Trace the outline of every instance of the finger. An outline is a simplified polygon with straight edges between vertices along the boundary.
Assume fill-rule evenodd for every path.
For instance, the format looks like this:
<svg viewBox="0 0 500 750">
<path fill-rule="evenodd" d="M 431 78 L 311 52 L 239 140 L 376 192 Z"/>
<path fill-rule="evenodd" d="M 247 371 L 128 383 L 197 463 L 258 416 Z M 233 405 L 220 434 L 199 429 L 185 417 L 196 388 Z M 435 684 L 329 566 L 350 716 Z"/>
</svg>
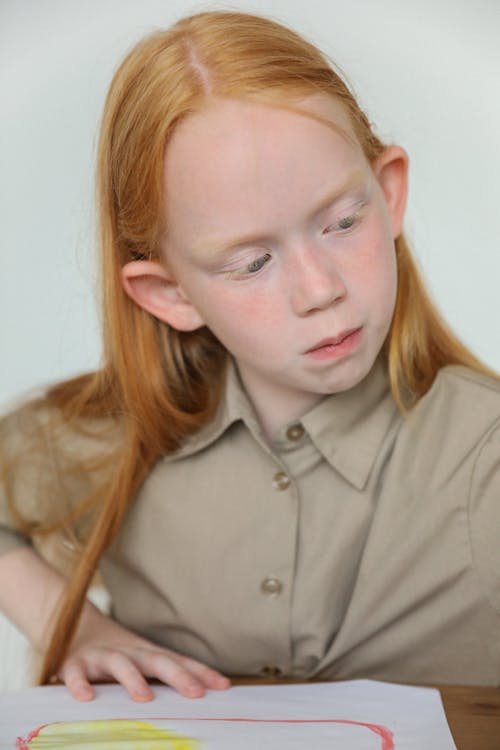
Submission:
<svg viewBox="0 0 500 750">
<path fill-rule="evenodd" d="M 135 662 L 144 674 L 157 679 L 169 685 L 186 697 L 202 697 L 205 693 L 205 688 L 202 681 L 199 679 L 178 661 L 164 651 L 145 651 L 138 652 Z"/>
<path fill-rule="evenodd" d="M 94 691 L 86 676 L 84 664 L 78 660 L 72 659 L 65 663 L 60 671 L 60 677 L 65 684 L 71 694 L 76 700 L 83 701 L 91 701 L 95 696 Z"/>
<path fill-rule="evenodd" d="M 178 659 L 179 663 L 194 675 L 203 683 L 205 687 L 212 689 L 226 689 L 230 687 L 231 683 L 230 679 L 226 676 L 206 665 L 196 660 L 186 657 L 180 656 Z"/>
<path fill-rule="evenodd" d="M 102 660 L 101 665 L 101 669 L 109 673 L 111 677 L 123 686 L 134 701 L 150 701 L 154 697 L 154 693 L 144 677 L 140 669 L 129 656 L 118 651 L 108 653 Z"/>
</svg>

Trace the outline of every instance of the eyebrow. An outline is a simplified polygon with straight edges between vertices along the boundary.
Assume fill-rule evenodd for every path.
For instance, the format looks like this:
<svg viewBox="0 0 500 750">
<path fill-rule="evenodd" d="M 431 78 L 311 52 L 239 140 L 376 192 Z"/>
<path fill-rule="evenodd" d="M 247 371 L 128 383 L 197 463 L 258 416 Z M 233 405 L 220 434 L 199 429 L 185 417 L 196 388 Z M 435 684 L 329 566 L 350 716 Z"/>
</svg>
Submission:
<svg viewBox="0 0 500 750">
<path fill-rule="evenodd" d="M 201 252 L 209 250 L 216 246 L 215 256 L 220 257 L 242 246 L 252 244 L 258 244 L 269 239 L 268 235 L 247 234 L 240 237 L 229 240 L 218 241 L 217 239 L 201 243 L 192 249 L 196 252 Z M 306 218 L 309 221 L 319 214 L 339 201 L 346 193 L 355 188 L 360 186 L 364 180 L 364 176 L 361 171 L 357 170 L 351 173 L 345 183 L 331 191 L 313 208 Z"/>
</svg>

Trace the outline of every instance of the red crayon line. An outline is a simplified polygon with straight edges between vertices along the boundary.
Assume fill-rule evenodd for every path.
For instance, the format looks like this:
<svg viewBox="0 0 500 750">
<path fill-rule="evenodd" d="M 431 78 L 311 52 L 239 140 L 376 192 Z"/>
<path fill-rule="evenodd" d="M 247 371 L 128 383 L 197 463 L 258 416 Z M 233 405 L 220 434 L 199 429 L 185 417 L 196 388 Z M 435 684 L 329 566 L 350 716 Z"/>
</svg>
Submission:
<svg viewBox="0 0 500 750">
<path fill-rule="evenodd" d="M 215 721 L 236 722 L 259 723 L 299 723 L 303 724 L 338 723 L 353 725 L 363 727 L 368 729 L 381 737 L 382 741 L 381 750 L 395 750 L 393 737 L 393 733 L 387 728 L 380 725 L 350 720 L 334 719 L 317 719 L 313 720 L 295 719 L 269 719 L 230 717 L 219 718 L 213 717 L 148 717 L 149 720 L 172 721 Z"/>
<path fill-rule="evenodd" d="M 45 724 L 30 732 L 28 736 L 25 740 L 20 737 L 17 738 L 16 743 L 16 750 L 30 750 L 26 743 L 37 737 L 41 730 L 45 728 L 49 724 Z"/>
<path fill-rule="evenodd" d="M 135 721 L 211 721 L 234 722 L 259 723 L 292 723 L 307 724 L 338 723 L 359 726 L 368 729 L 381 738 L 382 742 L 380 750 L 395 750 L 393 734 L 389 729 L 380 725 L 350 720 L 334 719 L 317 719 L 313 720 L 295 719 L 267 719 L 231 717 L 220 718 L 212 717 L 171 717 L 150 717 L 132 718 L 128 717 L 124 720 Z M 16 746 L 17 750 L 29 750 L 29 748 L 25 743 L 36 737 L 43 728 L 49 725 L 43 725 L 29 734 L 27 740 L 20 738 L 17 739 Z M 110 719 L 106 721 L 119 721 L 124 719 Z"/>
</svg>

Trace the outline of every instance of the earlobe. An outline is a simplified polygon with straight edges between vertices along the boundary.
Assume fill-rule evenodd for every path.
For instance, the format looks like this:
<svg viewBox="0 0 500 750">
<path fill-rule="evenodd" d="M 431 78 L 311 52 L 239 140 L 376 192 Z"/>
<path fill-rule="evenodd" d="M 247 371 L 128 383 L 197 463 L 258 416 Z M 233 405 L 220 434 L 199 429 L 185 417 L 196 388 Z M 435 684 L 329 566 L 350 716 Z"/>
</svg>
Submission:
<svg viewBox="0 0 500 750">
<path fill-rule="evenodd" d="M 401 234 L 408 191 L 408 156 L 405 150 L 399 146 L 389 146 L 377 157 L 372 166 L 385 198 L 389 216 L 391 220 L 393 237 L 395 239 Z"/>
<path fill-rule="evenodd" d="M 186 296 L 172 274 L 158 262 L 138 260 L 128 263 L 121 269 L 121 280 L 124 291 L 137 305 L 162 321 L 166 322 L 174 328 L 181 331 L 192 331 L 203 326 L 204 322 L 196 309 Z"/>
</svg>

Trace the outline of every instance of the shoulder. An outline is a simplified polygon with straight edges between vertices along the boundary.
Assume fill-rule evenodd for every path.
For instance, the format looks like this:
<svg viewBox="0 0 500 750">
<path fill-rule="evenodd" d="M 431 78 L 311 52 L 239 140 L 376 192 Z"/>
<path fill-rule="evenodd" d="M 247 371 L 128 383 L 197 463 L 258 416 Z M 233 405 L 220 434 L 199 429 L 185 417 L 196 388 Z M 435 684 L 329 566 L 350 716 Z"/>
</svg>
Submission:
<svg viewBox="0 0 500 750">
<path fill-rule="evenodd" d="M 439 371 L 432 386 L 419 403 L 434 402 L 438 399 L 450 403 L 454 400 L 460 400 L 469 406 L 472 402 L 482 410 L 495 406 L 500 412 L 500 377 L 497 379 L 462 365 L 447 365 Z"/>
<path fill-rule="evenodd" d="M 80 419 L 69 423 L 58 408 L 49 401 L 43 393 L 34 398 L 28 398 L 14 405 L 0 417 L 0 525 L 6 534 L 18 529 L 24 536 L 32 536 L 38 551 L 58 567 L 64 558 L 61 540 L 72 541 L 85 534 L 92 517 L 93 509 L 85 504 L 111 475 L 116 464 L 115 457 L 122 438 L 115 422 L 108 419 Z M 71 527 L 60 527 L 61 520 L 76 511 Z M 57 530 L 48 536 L 36 534 L 37 529 L 52 526 Z"/>
<path fill-rule="evenodd" d="M 500 381 L 464 367 L 451 366 L 443 369 L 423 401 L 422 413 L 436 425 L 440 425 L 438 436 L 440 448 L 436 447 L 436 456 L 446 455 L 448 464 L 458 481 L 454 483 L 454 493 L 456 498 L 464 497 L 465 515 L 472 562 L 480 586 L 496 612 L 500 614 L 500 547 L 498 543 L 498 532 L 500 528 Z M 433 405 L 437 414 L 432 418 Z"/>
<path fill-rule="evenodd" d="M 500 381 L 463 366 L 454 365 L 442 368 L 432 386 L 403 421 L 400 436 L 406 472 L 405 479 L 412 486 L 417 497 L 430 499 L 431 505 L 436 502 L 453 510 L 448 519 L 463 527 L 464 548 L 469 549 L 473 566 L 480 585 L 496 611 L 500 613 L 500 547 L 498 543 L 498 530 L 500 526 Z"/>
<path fill-rule="evenodd" d="M 63 494 L 71 505 L 76 502 L 108 473 L 112 457 L 121 445 L 121 435 L 117 424 L 110 419 L 79 419 L 69 422 L 58 407 L 52 404 L 43 393 L 35 397 L 19 402 L 0 417 L 0 477 L 17 505 L 29 511 L 26 515 L 31 516 L 44 505 L 41 499 L 53 499 L 55 507 Z"/>
<path fill-rule="evenodd" d="M 496 378 L 462 365 L 447 365 L 439 371 L 431 388 L 427 395 L 445 394 L 469 398 L 476 399 L 481 399 L 481 403 L 488 404 L 500 404 L 500 376 Z"/>
<path fill-rule="evenodd" d="M 40 392 L 34 397 L 30 397 L 13 404 L 0 415 L 0 443 L 2 451 L 9 453 L 31 447 L 37 450 L 55 452 L 83 459 L 88 455 L 102 450 L 103 446 L 116 446 L 120 433 L 120 426 L 115 418 L 110 417 L 90 418 L 82 417 L 69 421 L 58 407 L 47 398 L 45 393 Z"/>
<path fill-rule="evenodd" d="M 421 492 L 432 493 L 457 482 L 462 485 L 462 493 L 470 483 L 475 464 L 485 444 L 498 438 L 500 431 L 500 382 L 464 366 L 450 365 L 441 369 L 429 390 L 402 420 L 397 440 L 396 452 L 404 474 Z"/>
<path fill-rule="evenodd" d="M 0 447 L 2 457 L 13 455 L 25 450 L 30 445 L 41 448 L 45 441 L 44 425 L 50 422 L 50 409 L 44 406 L 43 394 L 38 394 L 37 397 L 27 398 L 8 405 L 0 416 Z"/>
<path fill-rule="evenodd" d="M 422 397 L 408 416 L 408 424 L 410 428 L 425 432 L 431 431 L 439 435 L 455 433 L 470 445 L 477 442 L 500 425 L 500 380 L 461 365 L 448 365 L 440 370 L 428 392 Z"/>
</svg>

